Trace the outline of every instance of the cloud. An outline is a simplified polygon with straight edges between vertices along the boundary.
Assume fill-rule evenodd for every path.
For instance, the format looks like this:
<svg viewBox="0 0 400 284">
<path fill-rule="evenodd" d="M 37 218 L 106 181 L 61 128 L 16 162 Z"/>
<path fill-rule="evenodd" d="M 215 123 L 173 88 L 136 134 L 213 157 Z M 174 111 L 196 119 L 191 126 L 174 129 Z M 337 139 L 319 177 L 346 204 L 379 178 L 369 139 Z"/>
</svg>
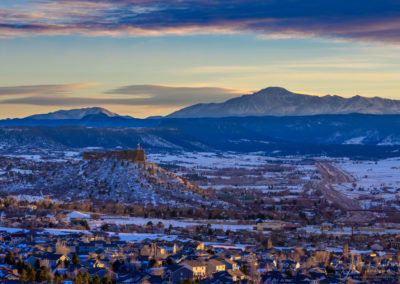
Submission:
<svg viewBox="0 0 400 284">
<path fill-rule="evenodd" d="M 130 95 L 132 101 L 135 101 L 141 104 L 170 105 L 183 105 L 202 102 L 219 101 L 227 99 L 242 93 L 245 91 L 227 88 L 209 87 L 189 87 L 177 86 L 155 85 L 128 85 L 130 86 L 125 86 L 105 92 L 105 94 L 115 94 Z"/>
<path fill-rule="evenodd" d="M 119 100 L 95 98 L 85 97 L 58 96 L 57 97 L 37 96 L 31 96 L 27 97 L 21 98 L 16 98 L 1 100 L 0 104 L 21 104 L 41 106 L 81 106 L 94 105 L 115 104 L 126 104 L 128 103 Z"/>
<path fill-rule="evenodd" d="M 220 101 L 242 94 L 242 90 L 212 87 L 184 87 L 174 86 L 152 85 L 130 85 L 107 91 L 107 97 L 80 97 L 60 95 L 61 96 L 31 96 L 20 98 L 11 98 L 0 101 L 0 104 L 22 104 L 46 106 L 71 106 L 116 105 L 134 105 L 175 106 L 184 106 L 201 102 Z M 117 95 L 123 95 L 123 97 L 114 97 Z M 116 95 L 111 98 L 110 95 Z"/>
<path fill-rule="evenodd" d="M 304 0 L 221 0 L 206 1 L 200 0 L 101 0 L 43 0 L 39 1 L 31 1 L 26 5 L 13 5 L 2 9 L 0 13 L 0 36 L 20 36 L 50 34 L 79 34 L 89 36 L 147 36 L 171 34 L 226 33 L 258 33 L 260 38 L 272 39 L 281 38 L 323 37 L 367 41 L 382 41 L 396 43 L 400 42 L 400 2 L 396 0 L 383 1 L 379 0 L 346 0 L 326 1 Z"/>
<path fill-rule="evenodd" d="M 337 58 L 332 59 L 316 60 L 309 60 L 306 62 L 300 62 L 284 63 L 286 62 L 271 63 L 267 65 L 217 65 L 199 66 L 176 70 L 177 73 L 206 74 L 224 74 L 222 75 L 238 73 L 238 74 L 255 73 L 275 72 L 281 69 L 302 69 L 300 70 L 309 69 L 349 69 L 349 70 L 358 69 L 365 70 L 375 68 L 389 67 L 393 64 L 385 63 L 379 63 L 367 61 L 345 60 Z"/>
<path fill-rule="evenodd" d="M 68 84 L 36 85 L 14 86 L 10 86 L 0 87 L 0 96 L 29 95 L 45 95 L 60 94 L 68 92 L 79 89 L 84 89 L 89 87 L 95 85 L 94 83 L 83 83 L 79 84 Z"/>
</svg>

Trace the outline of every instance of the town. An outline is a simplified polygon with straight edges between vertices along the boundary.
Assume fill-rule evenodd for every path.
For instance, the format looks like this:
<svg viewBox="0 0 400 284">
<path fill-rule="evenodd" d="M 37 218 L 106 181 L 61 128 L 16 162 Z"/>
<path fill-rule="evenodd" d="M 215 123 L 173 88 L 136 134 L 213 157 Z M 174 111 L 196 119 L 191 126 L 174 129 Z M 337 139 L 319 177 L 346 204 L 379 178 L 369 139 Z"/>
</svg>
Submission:
<svg viewBox="0 0 400 284">
<path fill-rule="evenodd" d="M 245 225 L 205 223 L 180 219 L 172 220 L 137 218 L 130 223 L 128 218 L 83 213 L 76 211 L 58 211 L 54 216 L 51 203 L 47 204 L 48 210 L 39 202 L 26 203 L 9 199 L 0 201 L 2 208 L 0 234 L 0 261 L 1 281 L 11 282 L 98 283 L 300 283 L 348 283 L 352 281 L 393 283 L 397 281 L 399 275 L 400 249 L 400 226 L 393 224 L 377 224 L 373 227 L 348 227 L 344 224 L 336 225 L 329 223 L 303 227 L 298 224 L 286 222 L 259 221 Z"/>
<path fill-rule="evenodd" d="M 396 160 L 360 161 L 319 157 L 271 157 L 260 154 L 214 153 L 146 153 L 138 144 L 138 149 L 106 152 L 49 152 L 45 154 L 26 155 L 22 154 L 4 155 L 0 158 L 0 227 L 1 241 L 0 254 L 1 282 L 105 283 L 363 283 L 398 282 L 400 262 L 400 226 L 397 221 L 399 204 Z"/>
</svg>

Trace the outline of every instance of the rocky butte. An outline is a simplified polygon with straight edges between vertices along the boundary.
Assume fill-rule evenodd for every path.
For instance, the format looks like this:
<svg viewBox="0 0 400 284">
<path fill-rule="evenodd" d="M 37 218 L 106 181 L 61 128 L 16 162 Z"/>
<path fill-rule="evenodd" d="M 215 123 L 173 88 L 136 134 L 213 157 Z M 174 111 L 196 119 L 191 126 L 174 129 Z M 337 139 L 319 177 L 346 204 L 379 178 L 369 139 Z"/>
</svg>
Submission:
<svg viewBox="0 0 400 284">
<path fill-rule="evenodd" d="M 120 150 L 116 151 L 98 152 L 85 152 L 83 155 L 83 159 L 86 160 L 97 160 L 105 158 L 106 159 L 115 159 L 127 161 L 132 162 L 146 162 L 145 154 L 145 150 L 140 147 L 138 144 L 138 148 L 134 150 Z"/>
</svg>

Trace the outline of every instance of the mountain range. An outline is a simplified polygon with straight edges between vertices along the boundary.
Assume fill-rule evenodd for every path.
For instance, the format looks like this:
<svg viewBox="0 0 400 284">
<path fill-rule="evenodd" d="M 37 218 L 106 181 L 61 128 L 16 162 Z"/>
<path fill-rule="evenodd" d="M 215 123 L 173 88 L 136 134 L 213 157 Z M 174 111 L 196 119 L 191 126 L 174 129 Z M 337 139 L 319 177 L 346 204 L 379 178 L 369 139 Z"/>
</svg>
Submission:
<svg viewBox="0 0 400 284">
<path fill-rule="evenodd" d="M 275 153 L 290 155 L 301 154 L 362 157 L 380 157 L 397 156 L 400 151 L 400 120 L 399 101 L 376 98 L 355 97 L 348 99 L 335 96 L 318 97 L 291 93 L 285 89 L 272 87 L 253 94 L 233 99 L 221 104 L 206 104 L 186 108 L 165 117 L 152 117 L 145 119 L 122 116 L 99 107 L 59 111 L 47 114 L 35 115 L 20 119 L 10 119 L 0 120 L 0 152 L 31 151 L 30 149 L 81 149 L 87 147 L 98 147 L 106 149 L 124 149 L 135 148 L 138 143 L 152 151 L 235 151 L 242 152 L 263 151 L 271 154 Z M 275 115 L 262 115 L 265 111 Z M 329 105 L 328 101 L 339 103 Z M 269 102 L 273 107 L 262 102 Z M 315 114 L 321 112 L 325 114 Z"/>
<path fill-rule="evenodd" d="M 354 96 L 350 98 L 346 98 L 334 95 L 317 96 L 313 95 L 297 94 L 280 87 L 268 87 L 252 94 L 233 98 L 221 103 L 214 103 L 198 104 L 187 107 L 170 114 L 168 117 L 180 118 L 197 117 L 224 117 L 263 116 L 273 115 L 274 116 L 300 116 L 324 114 L 347 114 L 351 113 L 374 114 L 400 114 L 400 100 L 394 100 L 377 97 L 372 98 L 359 96 Z"/>
<path fill-rule="evenodd" d="M 321 96 L 301 94 L 292 92 L 280 87 L 269 87 L 251 94 L 233 98 L 221 103 L 207 103 L 197 104 L 183 108 L 166 116 L 166 118 L 194 118 L 217 117 L 234 117 L 257 116 L 305 116 L 325 114 L 349 114 L 353 113 L 366 114 L 400 114 L 400 100 L 394 100 L 377 97 L 371 97 L 354 96 L 350 98 L 346 98 L 335 95 L 329 95 Z M 91 116 L 114 118 L 121 120 L 125 120 L 136 119 L 130 116 L 122 116 L 100 107 L 85 108 L 66 110 L 61 110 L 45 114 L 38 114 L 29 116 L 22 119 L 26 121 L 57 120 L 79 120 Z M 162 119 L 162 116 L 148 117 L 148 119 Z M 15 119 L 15 121 L 21 121 L 21 119 Z"/>
</svg>

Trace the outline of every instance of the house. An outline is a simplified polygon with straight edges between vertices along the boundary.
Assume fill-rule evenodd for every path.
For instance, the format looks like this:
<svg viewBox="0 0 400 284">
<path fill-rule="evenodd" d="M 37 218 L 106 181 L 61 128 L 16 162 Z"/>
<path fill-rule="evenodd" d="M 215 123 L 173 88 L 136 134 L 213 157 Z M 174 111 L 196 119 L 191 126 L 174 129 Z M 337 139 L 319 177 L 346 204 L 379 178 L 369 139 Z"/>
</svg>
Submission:
<svg viewBox="0 0 400 284">
<path fill-rule="evenodd" d="M 187 260 L 182 264 L 185 266 L 189 269 L 193 271 L 193 276 L 196 278 L 201 278 L 205 277 L 206 273 L 206 264 L 202 261 L 198 260 L 194 259 L 196 260 Z"/>
<path fill-rule="evenodd" d="M 36 262 L 39 258 L 39 256 L 31 255 L 24 261 L 31 266 L 34 266 Z"/>
<path fill-rule="evenodd" d="M 97 248 L 94 243 L 79 243 L 76 247 L 76 252 L 80 255 L 84 255 L 88 254 L 92 252 L 95 252 Z"/>
<path fill-rule="evenodd" d="M 397 235 L 395 238 L 391 238 L 388 240 L 388 244 L 387 245 L 389 248 L 400 249 L 400 239 Z"/>
<path fill-rule="evenodd" d="M 26 261 L 30 266 L 34 266 L 39 259 L 41 266 L 45 266 L 49 268 L 53 268 L 57 266 L 59 264 L 65 261 L 70 261 L 69 257 L 65 255 L 61 254 L 51 253 L 46 253 L 43 255 L 32 255 L 27 258 Z"/>
<path fill-rule="evenodd" d="M 200 250 L 201 251 L 205 250 L 205 247 L 203 242 L 199 242 L 196 248 L 196 250 Z"/>
<path fill-rule="evenodd" d="M 169 278 L 169 283 L 180 283 L 185 280 L 194 278 L 193 270 L 184 265 L 176 264 L 174 264 L 167 267 L 167 274 L 169 275 L 168 280 Z"/>
<path fill-rule="evenodd" d="M 272 222 L 265 222 L 257 223 L 254 227 L 255 230 L 260 231 L 267 231 L 280 230 L 284 229 L 287 224 L 286 222 L 274 221 L 270 221 Z"/>
<path fill-rule="evenodd" d="M 225 265 L 225 267 L 226 269 L 237 270 L 239 269 L 237 263 L 234 261 L 230 259 L 224 259 L 223 262 Z"/>
<path fill-rule="evenodd" d="M 92 268 L 88 270 L 89 275 L 92 277 L 93 277 L 97 274 L 100 278 L 104 278 L 104 276 L 106 276 L 110 277 L 111 280 L 116 280 L 117 278 L 117 274 L 110 270 L 105 268 Z"/>
<path fill-rule="evenodd" d="M 93 268 L 104 268 L 106 266 L 104 262 L 103 262 L 98 259 L 96 259 L 93 264 Z"/>
<path fill-rule="evenodd" d="M 146 275 L 143 279 L 142 278 L 140 282 L 137 283 L 144 284 L 160 284 L 165 283 L 161 276 L 150 275 Z"/>
<path fill-rule="evenodd" d="M 77 265 L 71 264 L 64 272 L 67 276 L 71 277 L 75 277 L 76 276 L 80 273 L 83 274 L 88 271 L 88 270 L 89 269 L 84 266 L 79 264 Z"/>
<path fill-rule="evenodd" d="M 67 256 L 62 254 L 50 253 L 45 253 L 45 254 L 41 256 L 37 256 L 40 260 L 41 265 L 43 265 L 47 263 L 49 264 L 49 268 L 55 267 L 60 263 L 66 261 L 70 261 L 70 258 Z"/>
<path fill-rule="evenodd" d="M 135 270 L 128 275 L 120 276 L 118 273 L 118 282 L 121 283 L 140 283 L 147 275 L 146 273 Z"/>
<path fill-rule="evenodd" d="M 167 257 L 168 255 L 168 254 L 167 250 L 161 247 L 160 247 L 155 243 L 150 243 L 150 244 L 143 246 L 141 250 L 140 249 L 140 254 L 141 256 L 145 256 L 153 258 L 159 258 L 163 259 Z"/>
<path fill-rule="evenodd" d="M 16 244 L 26 241 L 27 237 L 27 235 L 23 232 L 18 232 L 10 234 L 11 240 L 11 244 Z"/>
<path fill-rule="evenodd" d="M 239 282 L 237 281 L 232 279 L 232 277 L 227 271 L 224 271 L 220 272 L 214 273 L 212 278 L 209 278 L 203 281 L 201 282 L 205 284 L 224 283 L 230 283 Z"/>
<path fill-rule="evenodd" d="M 245 279 L 247 277 L 239 270 L 229 270 L 227 271 L 230 276 L 231 277 L 233 281 L 240 281 Z"/>
<path fill-rule="evenodd" d="M 213 273 L 225 271 L 226 270 L 226 266 L 223 262 L 216 259 L 211 259 L 207 261 L 206 262 L 206 271 L 207 275 L 211 276 Z"/>
</svg>

